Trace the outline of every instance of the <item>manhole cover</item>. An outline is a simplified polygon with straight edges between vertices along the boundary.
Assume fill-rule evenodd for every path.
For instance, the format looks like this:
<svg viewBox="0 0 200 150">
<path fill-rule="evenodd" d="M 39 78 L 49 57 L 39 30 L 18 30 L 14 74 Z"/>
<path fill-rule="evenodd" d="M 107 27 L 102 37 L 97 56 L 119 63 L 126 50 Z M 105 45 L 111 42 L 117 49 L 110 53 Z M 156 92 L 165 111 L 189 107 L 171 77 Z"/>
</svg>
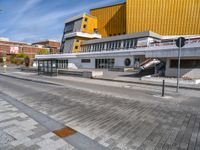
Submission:
<svg viewBox="0 0 200 150">
<path fill-rule="evenodd" d="M 0 147 L 2 147 L 9 144 L 10 142 L 15 141 L 15 138 L 14 138 L 8 134 L 2 131 L 0 131 Z"/>
</svg>

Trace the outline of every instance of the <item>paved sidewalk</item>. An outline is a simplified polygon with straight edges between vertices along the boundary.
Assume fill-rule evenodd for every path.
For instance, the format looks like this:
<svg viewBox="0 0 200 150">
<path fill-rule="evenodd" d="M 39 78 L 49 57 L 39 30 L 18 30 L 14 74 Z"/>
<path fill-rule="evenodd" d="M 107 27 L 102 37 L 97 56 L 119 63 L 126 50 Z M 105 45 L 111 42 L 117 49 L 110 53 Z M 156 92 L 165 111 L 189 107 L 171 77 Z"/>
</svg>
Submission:
<svg viewBox="0 0 200 150">
<path fill-rule="evenodd" d="M 54 134 L 41 125 L 19 110 L 10 104 L 0 97 L 0 150 L 24 150 L 22 149 L 35 150 L 37 149 L 42 150 L 75 150 L 74 147 L 69 144 L 65 141 Z"/>
<path fill-rule="evenodd" d="M 135 76 L 134 72 L 116 72 L 104 70 L 104 75 L 101 77 L 96 77 L 95 79 L 110 81 L 119 82 L 132 83 L 139 84 L 150 85 L 157 86 L 161 86 L 162 84 L 162 80 L 161 82 L 152 80 L 152 81 L 141 80 L 141 78 L 139 77 L 133 77 Z M 199 90 L 200 88 L 200 84 L 195 85 L 185 84 L 181 84 L 180 82 L 180 88 L 191 89 L 195 89 Z M 167 81 L 170 78 L 162 78 L 166 80 L 165 85 L 169 87 L 176 87 L 177 85 L 176 80 L 175 78 L 174 83 L 171 83 Z"/>
<path fill-rule="evenodd" d="M 118 88 L 107 86 L 100 84 L 95 84 L 92 86 L 88 83 L 89 79 L 88 80 L 80 78 L 87 81 L 83 83 L 77 83 L 76 86 L 81 86 L 85 88 L 91 87 L 94 90 L 104 89 L 102 90 L 111 91 L 120 94 L 132 95 L 129 99 L 102 94 L 100 94 L 83 90 L 72 88 L 71 78 L 65 82 L 61 81 L 64 84 L 69 85 L 68 87 L 62 86 L 56 86 L 44 84 L 40 84 L 23 80 L 19 80 L 14 78 L 2 77 L 0 80 L 0 90 L 7 94 L 17 98 L 21 102 L 34 109 L 69 127 L 74 129 L 79 132 L 94 140 L 100 144 L 113 150 L 160 150 L 172 149 L 189 150 L 200 149 L 200 109 L 199 92 L 195 91 L 199 95 L 190 94 L 186 93 L 188 96 L 174 98 L 170 100 L 155 97 L 146 91 L 133 90 L 128 88 Z M 197 108 L 193 111 L 193 107 Z M 89 80 L 92 82 L 95 80 Z"/>
<path fill-rule="evenodd" d="M 134 84 L 151 86 L 160 87 L 162 86 L 162 80 L 161 82 L 157 81 L 158 82 L 152 81 L 146 81 L 142 80 L 138 77 L 134 77 L 134 73 L 132 72 L 116 72 L 105 70 L 103 70 L 104 74 L 102 77 L 98 77 L 94 78 L 95 80 L 106 81 L 104 82 L 108 81 L 121 83 Z M 0 71 L 0 74 L 5 75 L 17 77 L 22 78 L 24 77 L 26 79 L 34 80 L 43 82 L 45 77 L 47 78 L 49 77 L 45 76 L 42 78 L 35 73 L 27 72 L 20 72 L 22 71 L 15 69 L 17 70 L 9 71 L 5 74 Z M 200 90 L 200 84 L 195 85 L 185 84 L 180 84 L 180 88 L 185 89 Z M 176 83 L 170 83 L 166 81 L 165 84 L 166 87 L 172 88 L 176 88 Z M 67 76 L 68 75 L 64 76 L 60 75 L 58 76 L 61 80 L 62 76 L 64 80 L 65 77 L 71 77 L 69 76 L 71 75 Z M 71 76 L 72 77 L 76 78 L 80 78 L 81 77 Z M 84 77 L 83 79 L 85 79 Z M 50 80 L 49 82 L 51 82 Z"/>
</svg>

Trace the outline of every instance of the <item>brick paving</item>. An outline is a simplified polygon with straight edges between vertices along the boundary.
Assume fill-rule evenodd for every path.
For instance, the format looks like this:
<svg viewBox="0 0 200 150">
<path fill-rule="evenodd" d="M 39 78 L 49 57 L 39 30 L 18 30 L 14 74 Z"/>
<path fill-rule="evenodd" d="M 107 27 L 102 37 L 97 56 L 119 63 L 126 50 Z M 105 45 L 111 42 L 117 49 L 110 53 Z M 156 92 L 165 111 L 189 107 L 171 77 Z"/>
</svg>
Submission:
<svg viewBox="0 0 200 150">
<path fill-rule="evenodd" d="M 0 150 L 20 150 L 24 149 L 33 150 L 39 149 L 40 150 L 75 150 L 74 147 L 67 143 L 63 140 L 45 128 L 29 117 L 25 114 L 21 112 L 16 108 L 8 103 L 4 100 L 0 98 Z"/>
<path fill-rule="evenodd" d="M 144 94 L 139 97 L 135 96 L 128 99 L 114 97 L 116 96 L 107 95 L 70 88 L 62 87 L 53 87 L 25 82 L 21 86 L 20 81 L 12 80 L 9 85 L 3 86 L 0 85 L 0 89 L 5 92 L 6 87 L 10 90 L 11 95 L 16 97 L 20 101 L 33 108 L 72 128 L 93 139 L 99 143 L 113 150 L 187 150 L 200 150 L 200 107 L 200 101 L 199 97 L 192 97 L 200 95 L 197 93 L 195 96 L 192 92 L 188 91 L 188 96 L 182 102 L 178 96 L 169 101 L 150 95 L 144 90 Z M 24 93 L 17 94 L 17 91 L 24 91 Z M 157 103 L 157 101 L 166 101 L 162 103 Z M 141 101 L 141 97 L 147 101 Z M 195 109 L 191 109 L 194 104 Z M 151 99 L 149 103 L 147 98 Z"/>
<path fill-rule="evenodd" d="M 168 104 L 168 105 L 157 104 L 117 98 L 93 93 L 86 93 L 85 91 L 70 89 L 64 89 L 60 88 L 59 90 L 53 90 L 46 93 L 43 92 L 39 93 L 34 93 L 21 97 L 21 101 L 32 107 L 36 108 L 42 112 L 47 114 L 56 120 L 60 121 L 93 139 L 107 147 L 114 150 L 140 150 L 183 149 L 192 149 L 194 148 L 199 149 L 200 143 L 200 129 L 199 125 L 200 121 L 200 116 L 198 112 L 189 110 L 181 107 Z"/>
</svg>

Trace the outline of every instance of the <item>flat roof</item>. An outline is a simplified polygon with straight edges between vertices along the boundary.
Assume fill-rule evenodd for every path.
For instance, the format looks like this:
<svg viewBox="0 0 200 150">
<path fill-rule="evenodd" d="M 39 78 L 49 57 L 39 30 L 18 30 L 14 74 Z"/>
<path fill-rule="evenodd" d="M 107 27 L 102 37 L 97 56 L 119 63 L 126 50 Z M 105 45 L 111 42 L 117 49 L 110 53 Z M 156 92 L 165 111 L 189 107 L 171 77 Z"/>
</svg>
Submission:
<svg viewBox="0 0 200 150">
<path fill-rule="evenodd" d="M 52 42 L 61 43 L 55 40 L 49 39 L 46 40 L 43 40 L 32 43 L 32 44 L 36 44 L 46 42 Z"/>
<path fill-rule="evenodd" d="M 140 32 L 129 34 L 115 36 L 103 38 L 102 39 L 98 39 L 85 41 L 81 44 L 84 45 L 91 44 L 100 43 L 114 41 L 116 41 L 126 39 L 142 38 L 147 37 L 151 37 L 157 39 L 162 39 L 162 36 L 158 34 L 151 31 L 143 31 L 145 32 Z"/>
<path fill-rule="evenodd" d="M 74 16 L 65 20 L 65 23 L 68 23 L 73 21 L 78 20 L 83 18 L 84 14 L 79 14 L 81 15 Z"/>
<path fill-rule="evenodd" d="M 86 13 L 82 13 L 84 14 L 80 14 L 76 16 L 74 16 L 65 20 L 65 24 L 70 22 L 78 20 L 83 18 L 85 15 L 88 16 L 95 18 L 96 18 L 96 17 Z"/>
</svg>

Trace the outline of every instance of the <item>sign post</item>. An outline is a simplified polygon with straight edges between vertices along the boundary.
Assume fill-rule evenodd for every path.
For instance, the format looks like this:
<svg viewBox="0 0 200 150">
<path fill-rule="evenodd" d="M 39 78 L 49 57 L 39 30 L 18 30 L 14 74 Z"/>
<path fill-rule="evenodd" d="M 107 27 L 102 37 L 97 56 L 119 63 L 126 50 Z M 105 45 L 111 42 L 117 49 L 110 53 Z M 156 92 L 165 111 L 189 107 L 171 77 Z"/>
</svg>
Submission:
<svg viewBox="0 0 200 150">
<path fill-rule="evenodd" d="M 176 46 L 179 47 L 178 56 L 178 60 L 177 75 L 177 87 L 176 91 L 178 94 L 179 90 L 179 85 L 180 75 L 181 61 L 181 56 L 182 48 L 185 44 L 186 39 L 182 37 L 181 37 L 177 39 L 176 42 Z"/>
</svg>

